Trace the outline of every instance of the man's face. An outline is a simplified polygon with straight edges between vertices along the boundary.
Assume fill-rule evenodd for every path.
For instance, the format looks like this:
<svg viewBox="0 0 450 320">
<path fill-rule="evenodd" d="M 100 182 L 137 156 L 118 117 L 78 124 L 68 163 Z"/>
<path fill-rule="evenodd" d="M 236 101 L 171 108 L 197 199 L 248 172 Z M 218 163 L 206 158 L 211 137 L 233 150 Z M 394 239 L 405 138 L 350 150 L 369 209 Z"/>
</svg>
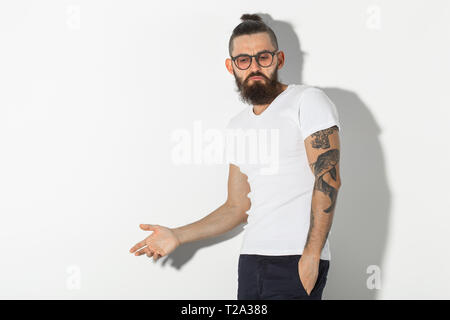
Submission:
<svg viewBox="0 0 450 320">
<path fill-rule="evenodd" d="M 227 67 L 228 69 L 232 68 L 232 72 L 235 78 L 237 89 L 243 102 L 254 105 L 262 105 L 269 104 L 282 92 L 282 85 L 278 80 L 278 70 L 282 63 L 279 58 L 282 52 L 274 55 L 272 63 L 269 67 L 260 67 L 257 63 L 255 58 L 253 58 L 250 67 L 245 70 L 241 70 L 228 58 Z M 275 51 L 275 49 L 271 43 L 269 35 L 265 32 L 255 34 L 239 36 L 234 39 L 234 46 L 232 54 L 233 57 L 242 54 L 254 55 L 264 50 Z M 254 76 L 261 76 L 263 79 L 250 79 Z"/>
</svg>

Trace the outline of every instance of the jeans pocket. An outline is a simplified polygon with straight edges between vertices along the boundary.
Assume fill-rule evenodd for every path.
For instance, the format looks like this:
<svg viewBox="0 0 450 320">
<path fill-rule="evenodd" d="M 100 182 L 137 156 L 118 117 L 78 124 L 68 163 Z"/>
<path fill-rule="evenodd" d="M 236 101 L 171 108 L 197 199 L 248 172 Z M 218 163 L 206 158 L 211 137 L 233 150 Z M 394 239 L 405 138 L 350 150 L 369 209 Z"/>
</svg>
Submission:
<svg viewBox="0 0 450 320">
<path fill-rule="evenodd" d="M 319 264 L 318 271 L 318 275 L 315 283 L 309 295 L 310 296 L 311 296 L 317 293 L 317 291 L 321 291 L 325 285 L 327 279 L 327 275 L 329 267 L 329 261 L 327 260 L 320 259 Z M 300 278 L 300 276 L 298 268 L 298 264 L 300 260 L 300 256 L 296 261 L 296 267 L 295 265 L 296 273 L 296 280 L 299 287 L 306 294 L 307 294 L 306 290 Z"/>
</svg>

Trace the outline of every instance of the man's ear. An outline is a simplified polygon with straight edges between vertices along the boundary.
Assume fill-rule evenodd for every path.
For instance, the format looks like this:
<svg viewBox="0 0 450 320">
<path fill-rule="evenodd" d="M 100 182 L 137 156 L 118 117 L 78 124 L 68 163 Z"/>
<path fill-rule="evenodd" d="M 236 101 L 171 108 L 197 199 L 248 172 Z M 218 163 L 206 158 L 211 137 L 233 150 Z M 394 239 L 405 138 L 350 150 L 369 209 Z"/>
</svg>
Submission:
<svg viewBox="0 0 450 320">
<path fill-rule="evenodd" d="M 284 53 L 285 52 L 281 51 L 280 50 L 279 57 L 277 60 L 278 64 L 277 65 L 277 69 L 281 69 L 284 66 L 285 62 L 285 58 Z"/>
<path fill-rule="evenodd" d="M 232 62 L 233 61 L 229 58 L 228 57 L 225 61 L 225 65 L 229 73 L 233 75 Z"/>
</svg>

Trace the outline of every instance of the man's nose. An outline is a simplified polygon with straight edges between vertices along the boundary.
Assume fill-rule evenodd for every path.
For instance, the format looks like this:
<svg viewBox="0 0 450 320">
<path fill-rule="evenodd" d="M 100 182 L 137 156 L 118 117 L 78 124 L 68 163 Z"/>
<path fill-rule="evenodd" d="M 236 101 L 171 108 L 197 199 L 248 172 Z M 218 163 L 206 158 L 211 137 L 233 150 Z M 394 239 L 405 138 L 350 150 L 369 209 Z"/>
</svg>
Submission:
<svg viewBox="0 0 450 320">
<path fill-rule="evenodd" d="M 257 58 L 256 57 L 252 57 L 251 66 L 250 64 L 249 71 L 252 73 L 256 71 L 260 71 L 261 69 L 262 68 L 258 65 L 257 60 Z"/>
</svg>

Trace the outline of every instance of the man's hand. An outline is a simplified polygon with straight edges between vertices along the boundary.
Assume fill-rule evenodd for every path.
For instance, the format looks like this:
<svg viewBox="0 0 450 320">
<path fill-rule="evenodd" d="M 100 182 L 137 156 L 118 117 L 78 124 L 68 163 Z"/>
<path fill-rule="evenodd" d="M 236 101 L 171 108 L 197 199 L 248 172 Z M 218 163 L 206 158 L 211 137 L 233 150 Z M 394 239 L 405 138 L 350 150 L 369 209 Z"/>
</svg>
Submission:
<svg viewBox="0 0 450 320">
<path fill-rule="evenodd" d="M 146 253 L 149 258 L 153 256 L 155 262 L 161 257 L 165 256 L 176 249 L 180 244 L 179 240 L 175 234 L 172 229 L 163 226 L 157 225 L 145 224 L 141 224 L 140 227 L 142 230 L 149 231 L 153 231 L 151 235 L 146 238 L 142 241 L 138 243 L 130 249 L 130 253 L 134 252 L 137 257 Z"/>
<path fill-rule="evenodd" d="M 320 258 L 314 256 L 302 255 L 298 263 L 298 271 L 301 282 L 304 288 L 308 295 L 310 295 L 316 283 L 318 277 L 318 273 Z"/>
</svg>

